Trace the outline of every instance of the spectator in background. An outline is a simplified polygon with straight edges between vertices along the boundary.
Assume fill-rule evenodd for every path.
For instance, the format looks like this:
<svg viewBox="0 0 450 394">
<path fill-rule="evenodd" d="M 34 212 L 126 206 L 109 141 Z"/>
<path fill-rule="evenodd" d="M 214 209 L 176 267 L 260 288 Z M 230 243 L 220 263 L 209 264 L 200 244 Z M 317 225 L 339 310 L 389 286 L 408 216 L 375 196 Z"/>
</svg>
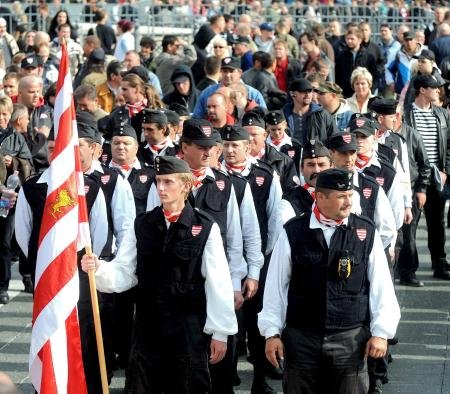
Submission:
<svg viewBox="0 0 450 394">
<path fill-rule="evenodd" d="M 197 55 L 193 46 L 188 44 L 187 42 L 175 35 L 165 35 L 162 40 L 162 53 L 155 58 L 156 70 L 156 74 L 160 81 L 163 94 L 168 94 L 175 88 L 172 84 L 171 77 L 174 71 L 178 66 L 183 65 L 192 66 L 197 59 Z"/>
<path fill-rule="evenodd" d="M 155 60 L 154 51 L 156 47 L 156 41 L 152 37 L 148 36 L 143 36 L 140 41 L 139 46 L 140 44 L 140 50 L 139 54 L 140 56 L 141 64 L 152 72 L 156 72 L 156 67 Z"/>
<path fill-rule="evenodd" d="M 12 101 L 14 105 L 17 102 L 18 90 L 18 85 L 20 77 L 17 73 L 13 72 L 9 72 L 7 73 L 6 73 L 3 79 L 3 93 L 8 96 Z"/>
<path fill-rule="evenodd" d="M 82 50 L 83 48 L 83 55 L 86 60 L 78 69 L 77 73 L 75 76 L 73 83 L 73 88 L 75 89 L 81 84 L 83 79 L 86 77 L 88 70 L 89 65 L 87 61 L 94 50 L 101 47 L 101 42 L 99 38 L 95 35 L 90 35 L 85 37 L 83 43 Z"/>
<path fill-rule="evenodd" d="M 22 134 L 26 134 L 28 128 L 29 120 L 29 116 L 27 107 L 21 104 L 14 104 L 12 113 L 10 121 L 11 126 L 16 133 Z"/>
<path fill-rule="evenodd" d="M 234 55 L 240 58 L 241 66 L 242 71 L 245 72 L 253 66 L 253 54 L 250 48 L 250 39 L 246 36 L 239 36 L 233 40 Z"/>
<path fill-rule="evenodd" d="M 334 19 L 329 22 L 327 39 L 330 43 L 332 45 L 335 57 L 336 59 L 339 54 L 346 46 L 345 40 L 345 36 L 341 32 L 341 24 L 338 20 Z"/>
<path fill-rule="evenodd" d="M 130 20 L 122 19 L 117 24 L 117 34 L 119 37 L 115 48 L 114 55 L 115 58 L 120 61 L 124 61 L 126 53 L 131 50 L 135 50 L 135 39 L 132 33 L 133 29 L 133 24 Z"/>
<path fill-rule="evenodd" d="M 108 115 L 98 104 L 97 96 L 95 87 L 91 85 L 86 84 L 78 87 L 74 92 L 74 97 L 76 105 L 76 110 L 86 111 L 90 113 L 94 116 L 96 121 L 101 119 Z"/>
<path fill-rule="evenodd" d="M 94 18 L 94 22 L 96 22 L 96 26 L 88 30 L 88 36 L 95 35 L 100 40 L 101 46 L 107 55 L 113 55 L 116 43 L 116 36 L 112 27 L 107 24 L 108 18 L 108 13 L 103 9 L 99 8 L 95 10 Z"/>
<path fill-rule="evenodd" d="M 197 60 L 191 68 L 193 73 L 194 78 L 196 83 L 200 82 L 205 76 L 204 67 L 206 59 L 209 56 L 207 47 L 210 43 L 216 36 L 216 34 L 209 24 L 204 24 L 206 25 L 201 26 L 194 38 L 193 44 L 197 54 Z"/>
<path fill-rule="evenodd" d="M 380 41 L 379 45 L 384 57 L 387 60 L 384 66 L 383 81 L 383 89 L 379 92 L 384 94 L 382 96 L 392 96 L 392 92 L 387 88 L 386 83 L 387 80 L 386 75 L 389 71 L 388 69 L 389 65 L 393 62 L 397 53 L 400 49 L 401 45 L 393 36 L 391 28 L 389 24 L 382 24 L 380 27 Z"/>
<path fill-rule="evenodd" d="M 269 53 L 271 53 L 273 49 L 273 43 L 275 38 L 274 35 L 274 28 L 272 24 L 265 22 L 260 24 L 258 34 L 254 37 L 254 42 L 257 47 L 259 51 L 263 51 Z"/>
<path fill-rule="evenodd" d="M 12 62 L 12 58 L 18 51 L 19 53 L 19 48 L 16 41 L 11 34 L 7 33 L 7 22 L 4 18 L 0 18 L 0 49 L 2 53 L 4 61 L 6 67 L 10 66 Z"/>
<path fill-rule="evenodd" d="M 213 55 L 221 59 L 230 56 L 230 51 L 229 49 L 227 40 L 221 37 L 215 37 L 212 43 L 213 47 Z"/>
<path fill-rule="evenodd" d="M 92 85 L 94 87 L 101 84 L 106 82 L 107 80 L 105 69 L 105 51 L 101 48 L 96 48 L 89 56 L 85 63 L 87 64 L 86 71 L 86 75 L 81 82 L 80 86 L 86 84 Z"/>
<path fill-rule="evenodd" d="M 50 48 L 48 44 L 42 43 L 37 49 L 36 53 L 40 57 L 42 66 L 43 67 L 42 72 L 43 86 L 44 86 L 43 90 L 46 91 L 48 87 L 52 84 L 57 81 L 58 75 L 58 70 L 54 64 L 50 57 Z"/>
<path fill-rule="evenodd" d="M 351 111 L 355 113 L 361 113 L 363 114 L 368 112 L 368 103 L 370 98 L 373 97 L 371 90 L 373 83 L 373 78 L 370 72 L 366 68 L 362 67 L 358 67 L 351 73 L 351 84 L 354 94 L 346 100 Z"/>
<path fill-rule="evenodd" d="M 123 62 L 127 70 L 129 71 L 133 69 L 142 79 L 143 81 L 152 85 L 156 90 L 158 94 L 162 97 L 162 91 L 159 79 L 156 74 L 141 65 L 139 53 L 134 50 L 129 50 L 125 55 L 124 62 Z"/>
<path fill-rule="evenodd" d="M 439 67 L 444 58 L 450 55 L 450 24 L 443 22 L 437 28 L 437 34 L 436 38 L 433 42 L 429 44 L 429 48 L 434 54 L 436 59 L 436 63 Z"/>
<path fill-rule="evenodd" d="M 122 79 L 121 72 L 123 68 L 120 62 L 116 61 L 112 61 L 112 62 L 108 64 L 106 71 L 107 81 L 102 84 L 97 86 L 96 90 L 98 103 L 101 108 L 108 113 L 112 112 L 112 111 L 115 106 L 115 98 L 119 92 Z"/>
<path fill-rule="evenodd" d="M 69 57 L 71 75 L 75 76 L 78 69 L 83 62 L 83 50 L 81 46 L 75 41 L 71 37 L 71 28 L 69 24 L 63 24 L 58 26 L 58 37 L 53 39 L 51 46 L 51 53 L 54 57 L 58 66 L 61 58 L 61 48 L 60 41 L 63 37 L 66 41 Z"/>
<path fill-rule="evenodd" d="M 329 80 L 334 81 L 334 69 L 333 64 L 323 51 L 319 48 L 318 43 L 318 38 L 316 34 L 312 32 L 306 31 L 300 35 L 300 43 L 303 50 L 306 53 L 307 57 L 302 69 L 302 72 L 304 75 L 312 72 L 313 65 L 316 61 L 320 59 L 324 61 L 328 66 L 328 74 L 327 76 Z"/>
<path fill-rule="evenodd" d="M 38 9 L 38 14 L 34 22 L 32 29 L 36 31 L 45 31 L 45 32 L 49 31 L 52 20 L 52 19 L 49 13 L 48 4 L 43 2 L 39 2 Z"/>
<path fill-rule="evenodd" d="M 283 18 L 281 18 L 276 25 L 276 31 L 275 35 L 278 40 L 283 40 L 287 42 L 287 48 L 290 54 L 293 58 L 298 59 L 300 54 L 299 46 L 295 38 L 289 34 L 290 28 L 290 23 Z"/>
<path fill-rule="evenodd" d="M 206 59 L 204 70 L 206 75 L 199 83 L 196 87 L 200 92 L 209 86 L 213 85 L 218 84 L 220 79 L 220 75 L 221 59 L 215 56 L 211 56 Z"/>
<path fill-rule="evenodd" d="M 274 52 L 276 64 L 274 73 L 279 87 L 281 90 L 287 92 L 289 82 L 301 77 L 302 70 L 300 62 L 296 59 L 290 56 L 289 55 L 288 43 L 285 41 L 280 39 L 276 39 L 274 43 Z"/>
<path fill-rule="evenodd" d="M 335 55 L 334 50 L 332 46 L 328 41 L 326 38 L 325 34 L 326 30 L 324 26 L 322 24 L 318 23 L 312 23 L 311 27 L 311 31 L 316 35 L 317 39 L 317 44 L 321 52 L 324 53 L 331 63 L 334 64 L 335 59 Z"/>
<path fill-rule="evenodd" d="M 70 28 L 70 38 L 73 40 L 77 40 L 78 36 L 76 30 L 71 22 L 67 11 L 63 10 L 59 10 L 52 19 L 48 32 L 51 40 L 53 40 L 59 36 L 59 26 L 68 24 Z"/>
<path fill-rule="evenodd" d="M 170 80 L 173 86 L 173 90 L 164 96 L 163 102 L 168 105 L 173 103 L 177 103 L 185 106 L 190 113 L 192 113 L 194 109 L 199 95 L 199 91 L 196 88 L 191 69 L 186 65 L 179 65 L 173 72 L 170 78 Z"/>
<path fill-rule="evenodd" d="M 437 35 L 437 29 L 440 24 L 444 22 L 446 12 L 448 11 L 448 8 L 443 6 L 439 6 L 435 8 L 434 12 L 434 16 L 435 20 L 432 24 L 427 26 L 425 30 L 425 45 L 429 45 L 433 42 Z"/>
</svg>

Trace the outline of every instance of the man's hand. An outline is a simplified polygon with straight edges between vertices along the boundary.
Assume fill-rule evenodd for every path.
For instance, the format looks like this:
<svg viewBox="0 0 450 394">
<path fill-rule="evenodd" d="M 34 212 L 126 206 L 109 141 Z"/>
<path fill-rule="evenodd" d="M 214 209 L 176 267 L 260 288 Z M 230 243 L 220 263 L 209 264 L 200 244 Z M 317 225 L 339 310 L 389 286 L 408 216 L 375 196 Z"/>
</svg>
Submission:
<svg viewBox="0 0 450 394">
<path fill-rule="evenodd" d="M 96 255 L 93 254 L 89 255 L 86 254 L 82 257 L 81 262 L 82 271 L 87 272 L 91 270 L 97 270 L 98 267 L 100 263 Z"/>
<path fill-rule="evenodd" d="M 387 340 L 379 337 L 372 336 L 368 341 L 366 345 L 365 354 L 365 359 L 369 356 L 373 358 L 379 358 L 383 357 L 386 353 L 387 349 Z"/>
<path fill-rule="evenodd" d="M 211 364 L 215 364 L 221 361 L 224 357 L 226 353 L 227 349 L 227 343 L 213 339 L 212 338 L 210 345 L 210 349 L 211 353 L 209 361 Z"/>
<path fill-rule="evenodd" d="M 284 347 L 282 342 L 280 338 L 270 338 L 266 340 L 265 347 L 265 351 L 266 357 L 269 361 L 274 367 L 279 368 L 279 364 L 277 358 L 282 359 L 284 359 Z"/>
<path fill-rule="evenodd" d="M 234 306 L 235 310 L 239 310 L 242 307 L 244 300 L 243 296 L 241 291 L 234 291 Z"/>
<path fill-rule="evenodd" d="M 411 208 L 407 207 L 409 208 L 405 208 L 404 217 L 404 223 L 406 224 L 410 224 L 412 222 L 413 218 L 412 212 Z"/>
<path fill-rule="evenodd" d="M 248 300 L 253 297 L 256 293 L 258 289 L 258 281 L 254 279 L 248 278 L 247 278 L 244 283 L 242 291 L 243 297 L 244 295 L 245 300 Z"/>
<path fill-rule="evenodd" d="M 4 163 L 7 168 L 10 168 L 12 166 L 13 160 L 11 156 L 9 155 L 5 155 L 4 158 Z"/>
<path fill-rule="evenodd" d="M 47 139 L 48 137 L 50 132 L 50 128 L 47 126 L 44 125 L 39 128 L 35 127 L 35 132 L 38 133 L 43 134 Z"/>
<path fill-rule="evenodd" d="M 419 210 L 421 210 L 423 209 L 426 202 L 426 193 L 421 192 L 417 192 L 416 194 L 415 192 L 415 196 L 417 204 Z"/>
<path fill-rule="evenodd" d="M 442 188 L 445 184 L 447 179 L 447 174 L 441 171 L 439 171 L 439 175 L 440 173 Z"/>
</svg>

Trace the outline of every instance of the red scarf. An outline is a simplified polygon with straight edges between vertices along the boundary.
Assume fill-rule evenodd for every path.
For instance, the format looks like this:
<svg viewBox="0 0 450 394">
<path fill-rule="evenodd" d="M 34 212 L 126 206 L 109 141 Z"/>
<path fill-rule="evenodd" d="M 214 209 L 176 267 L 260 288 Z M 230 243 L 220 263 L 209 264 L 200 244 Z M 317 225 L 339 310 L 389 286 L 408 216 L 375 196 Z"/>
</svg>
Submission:
<svg viewBox="0 0 450 394">
<path fill-rule="evenodd" d="M 315 188 L 307 183 L 305 183 L 302 187 L 310 193 L 311 197 L 312 197 L 314 201 L 315 199 Z"/>
<path fill-rule="evenodd" d="M 133 165 L 125 164 L 121 165 L 113 161 L 111 161 L 111 166 L 119 168 L 127 172 L 132 168 L 133 168 Z"/>
<path fill-rule="evenodd" d="M 280 145 L 280 144 L 283 140 L 284 138 L 283 137 L 280 139 L 274 139 L 272 136 L 271 139 L 271 143 L 276 146 Z"/>
<path fill-rule="evenodd" d="M 193 184 L 194 188 L 198 188 L 202 183 L 202 180 L 205 178 L 206 174 L 207 167 L 203 167 L 199 169 L 191 169 L 191 173 L 193 174 L 196 179 Z"/>
<path fill-rule="evenodd" d="M 364 168 L 369 162 L 371 158 L 371 156 L 367 156 L 360 154 L 358 154 L 355 162 L 356 166 L 360 169 Z"/>
<path fill-rule="evenodd" d="M 182 211 L 174 212 L 170 212 L 166 210 L 163 207 L 163 213 L 166 220 L 171 223 L 177 222 L 178 219 L 181 214 Z"/>
<path fill-rule="evenodd" d="M 131 104 L 127 103 L 126 106 L 129 112 L 130 119 L 136 115 L 144 109 L 147 105 L 147 99 L 142 99 L 144 100 Z"/>
<path fill-rule="evenodd" d="M 225 166 L 228 171 L 240 173 L 247 167 L 246 161 L 243 165 L 233 165 L 226 163 L 225 162 Z"/>
<path fill-rule="evenodd" d="M 322 224 L 329 227 L 336 227 L 342 225 L 343 221 L 344 220 L 339 220 L 339 221 L 325 217 L 319 210 L 315 202 L 313 205 L 313 212 L 317 220 Z"/>
<path fill-rule="evenodd" d="M 168 141 L 167 138 L 164 141 L 158 144 L 149 144 L 151 150 L 157 153 L 158 153 L 163 149 L 164 149 Z"/>
</svg>

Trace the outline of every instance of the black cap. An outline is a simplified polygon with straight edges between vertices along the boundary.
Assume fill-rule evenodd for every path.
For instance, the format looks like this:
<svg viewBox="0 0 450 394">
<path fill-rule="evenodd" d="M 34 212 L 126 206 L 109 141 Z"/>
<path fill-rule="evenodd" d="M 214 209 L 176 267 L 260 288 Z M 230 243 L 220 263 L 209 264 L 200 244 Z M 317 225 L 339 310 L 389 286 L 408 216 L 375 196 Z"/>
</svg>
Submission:
<svg viewBox="0 0 450 394">
<path fill-rule="evenodd" d="M 396 114 L 396 112 L 398 103 L 395 99 L 376 98 L 376 99 L 369 103 L 369 109 L 374 112 L 381 115 L 389 115 Z"/>
<path fill-rule="evenodd" d="M 78 110 L 76 113 L 76 118 L 78 134 L 78 138 L 87 138 L 96 141 L 96 135 L 98 130 L 97 125 L 97 121 L 94 116 L 94 115 L 87 111 Z"/>
<path fill-rule="evenodd" d="M 191 173 L 190 169 L 188 165 L 185 161 L 175 157 L 171 156 L 156 156 L 155 161 L 155 167 L 156 175 L 166 175 L 180 173 Z"/>
<path fill-rule="evenodd" d="M 89 61 L 95 63 L 101 63 L 101 62 L 105 61 L 105 51 L 102 49 L 104 48 L 97 48 L 93 50 L 89 56 Z"/>
<path fill-rule="evenodd" d="M 247 131 L 247 130 L 240 126 L 227 126 L 223 129 L 222 133 L 222 137 L 224 141 L 236 141 L 249 140 L 249 135 Z"/>
<path fill-rule="evenodd" d="M 259 24 L 259 28 L 262 32 L 262 30 L 270 31 L 274 31 L 274 26 L 270 23 L 266 22 Z"/>
<path fill-rule="evenodd" d="M 331 168 L 320 172 L 317 176 L 316 185 L 316 189 L 322 188 L 341 191 L 345 191 L 352 190 L 353 186 L 353 173 L 343 169 Z"/>
<path fill-rule="evenodd" d="M 440 86 L 439 82 L 433 76 L 429 75 L 418 75 L 414 78 L 413 83 L 413 85 L 414 89 L 418 90 L 421 88 L 439 88 Z"/>
<path fill-rule="evenodd" d="M 413 56 L 414 58 L 421 59 L 426 59 L 431 61 L 435 61 L 435 56 L 434 52 L 428 49 L 423 49 L 419 55 L 417 56 Z"/>
<path fill-rule="evenodd" d="M 263 118 L 260 113 L 251 111 L 244 113 L 241 123 L 243 127 L 248 126 L 256 126 L 265 129 L 265 122 Z"/>
<path fill-rule="evenodd" d="M 142 123 L 156 123 L 164 125 L 168 125 L 168 120 L 164 110 L 160 109 L 144 109 L 142 112 Z"/>
<path fill-rule="evenodd" d="M 42 63 L 41 59 L 38 55 L 34 54 L 30 54 L 21 61 L 21 68 L 25 69 L 28 68 L 36 68 L 40 65 L 42 65 Z"/>
<path fill-rule="evenodd" d="M 340 152 L 357 151 L 357 147 L 356 138 L 354 134 L 347 132 L 341 132 L 343 133 L 334 134 L 329 137 L 327 141 L 327 145 L 328 149 L 336 150 L 336 151 Z"/>
<path fill-rule="evenodd" d="M 250 44 L 250 40 L 247 36 L 239 35 L 234 37 L 233 38 L 232 43 L 236 44 L 243 43 Z"/>
<path fill-rule="evenodd" d="M 353 133 L 359 132 L 367 136 L 374 135 L 376 130 L 375 124 L 372 120 L 362 116 L 361 116 L 351 120 L 348 125 L 347 130 L 348 132 Z"/>
<path fill-rule="evenodd" d="M 289 90 L 292 91 L 296 91 L 300 92 L 311 91 L 313 90 L 313 87 L 309 81 L 303 78 L 301 78 L 295 80 L 289 84 Z"/>
<path fill-rule="evenodd" d="M 136 141 L 138 140 L 137 135 L 135 130 L 130 124 L 126 123 L 123 124 L 119 126 L 121 127 L 116 128 L 113 130 L 111 138 L 116 137 L 131 137 L 135 139 Z"/>
<path fill-rule="evenodd" d="M 148 69 L 147 69 L 143 66 L 134 66 L 129 70 L 122 73 L 122 75 L 123 77 L 130 74 L 134 74 L 138 76 L 146 83 L 150 80 L 149 79 Z"/>
<path fill-rule="evenodd" d="M 224 57 L 226 58 L 222 59 L 221 65 L 221 69 L 226 69 L 224 68 L 233 69 L 239 69 L 241 68 L 241 64 L 239 59 L 235 57 Z"/>
<path fill-rule="evenodd" d="M 164 113 L 166 116 L 168 123 L 174 125 L 178 125 L 180 121 L 180 116 L 175 111 L 168 109 L 164 109 Z"/>
<path fill-rule="evenodd" d="M 286 120 L 282 111 L 278 110 L 274 110 L 276 111 L 271 111 L 266 114 L 265 119 L 266 124 L 273 125 L 277 125 L 285 121 Z"/>
<path fill-rule="evenodd" d="M 202 119 L 187 119 L 183 124 L 182 138 L 186 138 L 191 142 L 197 145 L 207 147 L 216 146 L 216 139 L 213 131 L 213 127 L 209 121 Z"/>
<path fill-rule="evenodd" d="M 183 105 L 179 103 L 171 103 L 168 108 L 173 111 L 177 113 L 180 116 L 190 116 L 190 114 L 186 106 Z"/>
<path fill-rule="evenodd" d="M 307 159 L 313 159 L 319 157 L 330 157 L 329 151 L 328 150 L 322 142 L 318 140 L 310 140 L 305 143 L 302 152 L 302 160 Z"/>
<path fill-rule="evenodd" d="M 415 39 L 415 37 L 414 33 L 410 31 L 407 31 L 403 33 L 403 40 L 406 41 Z"/>
<path fill-rule="evenodd" d="M 213 138 L 215 139 L 216 143 L 218 143 L 222 144 L 223 142 L 222 136 L 221 136 L 220 132 L 216 129 L 214 127 L 213 132 Z"/>
<path fill-rule="evenodd" d="M 94 140 L 97 144 L 102 145 L 103 145 L 103 136 L 102 134 L 98 129 L 95 134 L 95 136 Z"/>
</svg>

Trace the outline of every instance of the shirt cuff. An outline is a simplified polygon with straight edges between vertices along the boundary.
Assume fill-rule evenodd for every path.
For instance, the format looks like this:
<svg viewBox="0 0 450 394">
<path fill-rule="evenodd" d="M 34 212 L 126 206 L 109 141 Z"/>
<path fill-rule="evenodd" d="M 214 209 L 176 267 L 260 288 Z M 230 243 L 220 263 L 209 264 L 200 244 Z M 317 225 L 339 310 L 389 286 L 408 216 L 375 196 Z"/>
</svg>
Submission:
<svg viewBox="0 0 450 394">
<path fill-rule="evenodd" d="M 266 329 L 264 335 L 266 339 L 275 335 L 280 335 L 280 330 L 274 327 L 269 327 L 271 328 Z"/>
<path fill-rule="evenodd" d="M 256 266 L 252 265 L 250 265 L 248 271 L 248 278 L 253 279 L 259 281 L 260 272 L 260 268 Z"/>
<path fill-rule="evenodd" d="M 242 289 L 242 285 L 241 278 L 237 277 L 238 278 L 232 278 L 232 283 L 234 292 L 235 291 L 241 291 Z"/>
<path fill-rule="evenodd" d="M 384 330 L 374 327 L 376 328 L 372 328 L 371 332 L 372 336 L 382 338 L 387 340 L 388 338 L 392 338 L 395 334 L 391 336 L 389 336 Z"/>
<path fill-rule="evenodd" d="M 226 343 L 227 343 L 228 336 L 225 334 L 217 332 L 216 332 L 212 334 L 212 339 Z"/>
</svg>

